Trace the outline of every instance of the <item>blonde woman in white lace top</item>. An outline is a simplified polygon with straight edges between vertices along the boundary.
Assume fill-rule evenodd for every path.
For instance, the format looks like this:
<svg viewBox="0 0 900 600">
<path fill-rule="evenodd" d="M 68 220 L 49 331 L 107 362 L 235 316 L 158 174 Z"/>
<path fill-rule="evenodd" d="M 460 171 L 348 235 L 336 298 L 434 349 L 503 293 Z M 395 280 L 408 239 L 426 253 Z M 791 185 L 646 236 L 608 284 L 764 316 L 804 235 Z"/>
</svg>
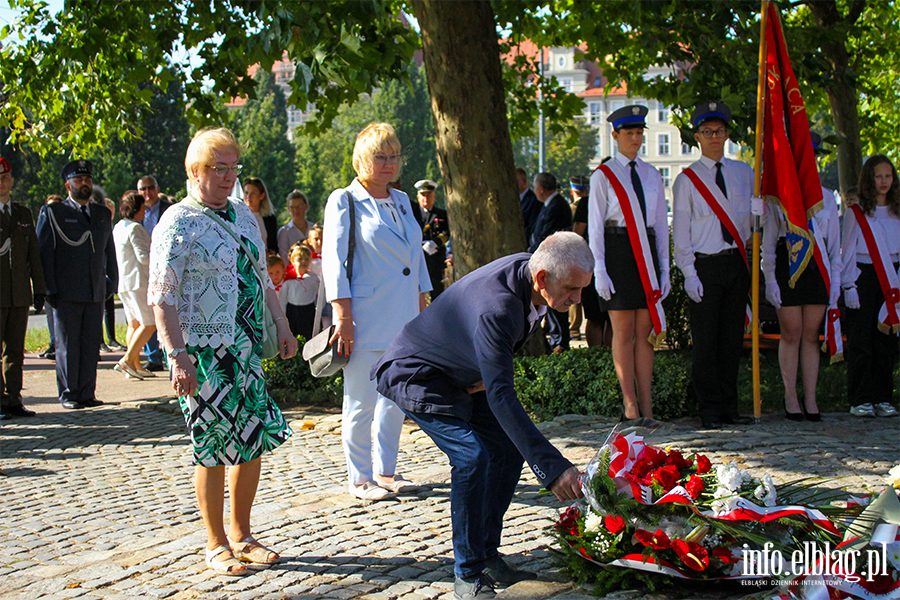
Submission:
<svg viewBox="0 0 900 600">
<path fill-rule="evenodd" d="M 173 383 L 192 438 L 198 503 L 207 529 L 206 564 L 218 574 L 240 576 L 251 572 L 238 561 L 275 564 L 281 557 L 255 541 L 251 534 L 250 513 L 260 476 L 262 454 L 275 449 L 290 437 L 291 430 L 266 390 L 261 364 L 264 301 L 276 320 L 282 359 L 295 355 L 297 346 L 264 267 L 261 281 L 253 264 L 264 264 L 265 248 L 256 220 L 247 205 L 228 196 L 240 171 L 240 148 L 231 132 L 225 128 L 199 131 L 188 148 L 185 164 L 192 189 L 188 198 L 168 209 L 154 229 L 151 249 L 149 299 L 154 306 L 156 322 L 169 359 Z M 227 534 L 223 520 L 225 465 L 230 466 L 229 479 L 231 494 L 230 523 Z M 253 255 L 249 256 L 225 227 L 239 237 Z M 224 225 L 203 213 L 215 210 Z"/>
</svg>

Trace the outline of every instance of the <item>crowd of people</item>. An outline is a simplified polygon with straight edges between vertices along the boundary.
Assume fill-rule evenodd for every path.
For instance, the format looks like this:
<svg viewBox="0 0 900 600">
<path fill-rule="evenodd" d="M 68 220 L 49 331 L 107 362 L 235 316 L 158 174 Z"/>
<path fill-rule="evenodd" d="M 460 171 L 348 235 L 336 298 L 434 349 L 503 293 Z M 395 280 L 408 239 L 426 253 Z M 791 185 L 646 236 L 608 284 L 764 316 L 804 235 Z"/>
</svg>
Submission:
<svg viewBox="0 0 900 600">
<path fill-rule="evenodd" d="M 342 432 L 349 495 L 372 502 L 420 489 L 396 470 L 403 419 L 412 419 L 450 459 L 455 591 L 458 598 L 491 598 L 493 586 L 535 577 L 509 565 L 499 553 L 503 519 L 525 461 L 541 483 L 563 501 L 581 496 L 577 470 L 539 433 L 518 401 L 513 384 L 513 356 L 547 319 L 551 352 L 565 352 L 581 318 L 589 345 L 610 344 L 623 399 L 622 419 L 653 418 L 651 386 L 655 348 L 663 341 L 671 260 L 684 273 L 693 346 L 693 381 L 702 428 L 750 422 L 737 412 L 737 378 L 751 277 L 746 248 L 754 215 L 764 220 L 763 261 L 767 299 L 777 308 L 781 329 L 779 361 L 785 386 L 784 407 L 788 420 L 820 420 L 815 394 L 819 358 L 818 333 L 827 309 L 836 307 L 843 288 L 847 324 L 848 395 L 851 415 L 894 417 L 892 371 L 898 352 L 897 296 L 900 256 L 900 185 L 894 165 L 882 154 L 868 158 L 861 172 L 857 204 L 840 215 L 833 193 L 809 222 L 821 251 L 796 282 L 790 277 L 782 211 L 753 196 L 753 169 L 723 156 L 732 114 L 721 101 L 697 105 L 690 120 L 702 156 L 675 179 L 671 232 L 661 173 L 640 158 L 647 107 L 626 105 L 609 116 L 619 151 L 590 175 L 570 178 L 574 203 L 567 202 L 553 173 L 517 174 L 528 252 L 500 258 L 446 288 L 445 269 L 453 263 L 448 213 L 435 205 L 437 181 L 419 180 L 416 203 L 397 187 L 403 161 L 401 141 L 388 123 L 371 123 L 358 134 L 353 151 L 354 180 L 328 197 L 321 226 L 308 220 L 309 199 L 297 189 L 285 197 L 291 220 L 279 228 L 266 183 L 253 176 L 239 184 L 241 147 L 229 129 L 204 129 L 194 136 L 185 156 L 188 196 L 176 203 L 164 198 L 153 175 L 142 176 L 117 207 L 93 188 L 93 164 L 83 159 L 66 164 L 61 175 L 68 197 L 48 199 L 35 226 L 29 210 L 11 201 L 11 164 L 0 158 L 0 304 L 2 308 L 3 382 L 0 420 L 34 415 L 22 405 L 22 364 L 29 306 L 48 307 L 60 404 L 71 411 L 102 405 L 95 393 L 104 312 L 111 316 L 114 290 L 122 302 L 128 324 L 123 356 L 114 369 L 139 381 L 167 368 L 191 437 L 198 506 L 207 531 L 206 564 L 219 575 L 247 575 L 246 562 L 275 564 L 281 556 L 254 539 L 250 519 L 263 458 L 293 435 L 266 388 L 262 362 L 264 343 L 273 341 L 282 359 L 296 355 L 299 342 L 327 329 L 330 343 L 344 356 Z M 231 498 L 227 529 L 224 521 L 226 478 Z M 795 391 L 798 368 L 805 388 L 802 404 Z"/>
<path fill-rule="evenodd" d="M 698 411 L 703 429 L 751 422 L 737 411 L 737 381 L 745 328 L 749 321 L 750 264 L 748 258 L 752 219 L 759 216 L 762 227 L 762 267 L 767 301 L 776 309 L 780 328 L 778 355 L 783 382 L 785 418 L 795 421 L 821 421 L 816 399 L 822 328 L 826 310 L 836 320 L 843 286 L 849 413 L 861 417 L 893 417 L 899 414 L 892 403 L 900 326 L 884 314 L 896 314 L 898 266 L 900 259 L 900 186 L 894 165 L 882 154 L 866 159 L 858 186 L 846 191 L 843 215 L 832 192 L 822 187 L 822 200 L 808 226 L 818 250 L 799 278 L 790 276 L 787 223 L 780 207 L 753 196 L 754 171 L 746 164 L 723 156 L 732 114 L 723 102 L 707 102 L 696 106 L 690 118 L 701 157 L 674 179 L 671 227 L 660 172 L 640 158 L 647 108 L 637 105 L 622 107 L 608 117 L 618 149 L 589 178 L 571 177 L 573 231 L 587 239 L 595 257 L 594 280 L 582 293 L 582 310 L 569 309 L 575 322 L 583 314 L 587 345 L 609 344 L 623 397 L 622 418 L 652 417 L 651 386 L 654 350 L 664 338 L 665 316 L 661 304 L 670 291 L 670 235 L 674 262 L 684 275 L 692 344 L 692 378 Z M 556 195 L 555 177 L 548 173 L 538 173 L 529 189 L 525 170 L 517 169 L 523 223 L 532 250 L 545 236 L 544 226 L 552 221 L 554 230 L 569 230 Z M 569 339 L 559 335 L 561 314 L 550 310 L 547 317 L 551 352 L 566 351 Z M 825 152 L 820 135 L 809 132 L 815 153 Z M 802 404 L 796 388 L 799 369 L 803 390 Z"/>
</svg>

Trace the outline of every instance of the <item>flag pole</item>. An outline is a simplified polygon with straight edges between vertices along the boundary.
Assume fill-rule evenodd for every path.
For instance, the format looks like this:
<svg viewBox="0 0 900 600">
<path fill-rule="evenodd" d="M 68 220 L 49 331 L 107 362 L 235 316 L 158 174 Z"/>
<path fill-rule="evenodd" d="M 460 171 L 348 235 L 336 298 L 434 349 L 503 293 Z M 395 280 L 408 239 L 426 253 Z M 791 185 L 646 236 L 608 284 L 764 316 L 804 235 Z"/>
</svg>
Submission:
<svg viewBox="0 0 900 600">
<path fill-rule="evenodd" d="M 760 216 L 754 216 L 752 226 L 753 240 L 751 279 L 751 306 L 753 393 L 754 418 L 758 424 L 761 417 L 760 377 L 759 336 L 759 324 L 760 220 Z M 761 26 L 759 60 L 755 146 L 754 195 L 759 198 L 761 187 L 762 144 L 763 136 L 764 96 L 766 77 L 766 37 L 769 0 L 763 0 L 761 8 Z"/>
</svg>

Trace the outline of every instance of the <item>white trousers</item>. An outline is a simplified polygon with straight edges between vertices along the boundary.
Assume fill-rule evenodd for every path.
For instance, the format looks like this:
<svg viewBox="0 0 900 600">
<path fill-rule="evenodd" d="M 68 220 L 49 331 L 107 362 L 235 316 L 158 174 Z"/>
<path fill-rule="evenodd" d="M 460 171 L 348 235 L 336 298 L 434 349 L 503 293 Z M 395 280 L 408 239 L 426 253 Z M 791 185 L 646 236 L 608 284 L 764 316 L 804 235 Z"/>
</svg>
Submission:
<svg viewBox="0 0 900 600">
<path fill-rule="evenodd" d="M 383 355 L 383 351 L 354 351 L 343 370 L 344 386 L 342 421 L 342 441 L 348 468 L 349 483 L 357 486 L 373 479 L 373 474 L 391 476 L 395 474 L 401 432 L 405 415 L 394 402 L 378 393 L 375 381 L 369 379 L 370 368 Z"/>
</svg>

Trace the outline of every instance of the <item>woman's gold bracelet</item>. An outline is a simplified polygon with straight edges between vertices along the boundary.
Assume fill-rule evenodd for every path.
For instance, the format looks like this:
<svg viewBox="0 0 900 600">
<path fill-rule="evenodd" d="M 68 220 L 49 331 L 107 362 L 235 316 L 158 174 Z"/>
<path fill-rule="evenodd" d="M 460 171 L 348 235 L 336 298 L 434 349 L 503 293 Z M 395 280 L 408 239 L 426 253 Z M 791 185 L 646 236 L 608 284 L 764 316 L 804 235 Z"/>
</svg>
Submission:
<svg viewBox="0 0 900 600">
<path fill-rule="evenodd" d="M 282 316 L 282 317 L 275 318 L 274 321 L 277 322 L 281 320 L 287 320 L 287 317 Z"/>
<path fill-rule="evenodd" d="M 353 318 L 349 316 L 344 316 L 346 317 L 341 317 L 336 320 L 341 321 L 346 320 L 350 320 Z"/>
</svg>

